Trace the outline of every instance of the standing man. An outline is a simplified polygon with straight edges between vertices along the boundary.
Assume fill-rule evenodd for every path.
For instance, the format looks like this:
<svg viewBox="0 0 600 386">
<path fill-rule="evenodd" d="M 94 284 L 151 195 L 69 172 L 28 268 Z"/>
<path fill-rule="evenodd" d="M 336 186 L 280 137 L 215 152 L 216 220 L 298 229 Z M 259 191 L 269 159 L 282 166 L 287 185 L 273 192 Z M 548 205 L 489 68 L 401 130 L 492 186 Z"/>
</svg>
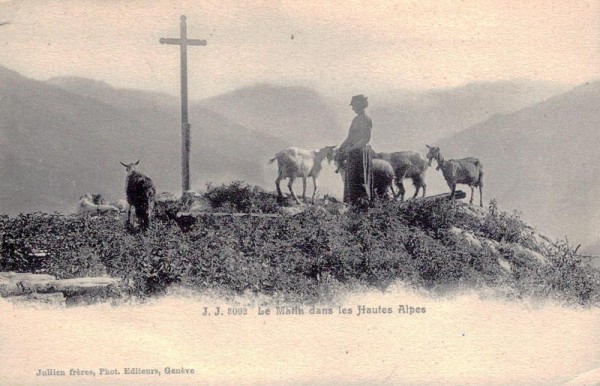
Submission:
<svg viewBox="0 0 600 386">
<path fill-rule="evenodd" d="M 357 114 L 351 124 L 348 135 L 346 139 L 339 148 L 341 155 L 347 159 L 346 166 L 346 173 L 344 189 L 344 202 L 350 204 L 358 204 L 361 200 L 365 200 L 369 197 L 367 193 L 366 186 L 368 182 L 365 177 L 370 170 L 365 170 L 365 165 L 370 169 L 370 147 L 367 146 L 371 138 L 372 120 L 364 111 L 368 106 L 368 99 L 363 95 L 357 95 L 352 97 L 350 105 L 353 111 Z"/>
</svg>

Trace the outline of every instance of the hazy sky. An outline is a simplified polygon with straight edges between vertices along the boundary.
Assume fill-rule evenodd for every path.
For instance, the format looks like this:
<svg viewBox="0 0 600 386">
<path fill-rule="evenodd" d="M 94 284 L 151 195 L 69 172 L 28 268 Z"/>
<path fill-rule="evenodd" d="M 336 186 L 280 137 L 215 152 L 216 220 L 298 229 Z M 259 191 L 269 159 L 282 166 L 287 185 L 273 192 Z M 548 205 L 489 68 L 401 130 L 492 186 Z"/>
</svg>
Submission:
<svg viewBox="0 0 600 386">
<path fill-rule="evenodd" d="M 177 46 L 159 45 L 159 37 L 177 37 L 179 33 L 179 15 L 186 14 L 188 18 L 188 37 L 208 39 L 208 46 L 188 49 L 190 98 L 195 99 L 263 81 L 309 85 L 323 91 L 340 92 L 371 92 L 387 88 L 432 88 L 458 85 L 474 81 L 517 78 L 528 78 L 574 84 L 600 78 L 600 1 L 545 0 L 485 1 L 377 1 L 307 1 L 138 1 L 58 0 L 12 1 L 0 0 L 0 21 L 11 21 L 10 25 L 0 27 L 0 64 L 37 79 L 63 75 L 75 75 L 104 80 L 118 87 L 131 87 L 163 91 L 175 94 L 179 93 L 179 54 Z"/>
</svg>

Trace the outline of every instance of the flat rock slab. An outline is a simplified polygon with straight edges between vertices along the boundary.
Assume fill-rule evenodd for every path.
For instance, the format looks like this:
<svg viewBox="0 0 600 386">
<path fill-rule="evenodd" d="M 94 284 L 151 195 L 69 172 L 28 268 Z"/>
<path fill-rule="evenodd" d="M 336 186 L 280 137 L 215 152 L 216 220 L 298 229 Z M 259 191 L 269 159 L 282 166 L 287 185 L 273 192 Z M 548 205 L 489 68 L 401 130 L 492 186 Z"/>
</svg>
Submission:
<svg viewBox="0 0 600 386">
<path fill-rule="evenodd" d="M 0 296 L 9 296 L 22 295 L 37 292 L 45 293 L 52 292 L 53 285 L 57 280 L 54 276 L 46 274 L 18 273 L 11 272 L 0 272 Z"/>
<path fill-rule="evenodd" d="M 112 286 L 116 286 L 120 280 L 108 277 L 89 277 L 59 280 L 52 275 L 8 272 L 0 272 L 0 296 L 4 297 L 11 296 L 18 296 L 36 293 L 40 294 L 45 293 L 55 293 L 59 292 L 68 297 L 73 296 L 90 295 L 92 296 L 97 295 L 104 296 Z"/>
<path fill-rule="evenodd" d="M 52 282 L 55 291 L 63 293 L 68 296 L 81 295 L 104 295 L 108 287 L 117 285 L 120 280 L 118 279 L 107 277 L 86 277 L 82 278 L 78 278 L 58 280 Z"/>
<path fill-rule="evenodd" d="M 47 274 L 22 273 L 12 272 L 0 272 L 0 281 L 4 280 L 17 281 L 27 280 L 28 281 L 40 281 L 57 280 L 54 276 Z"/>
</svg>

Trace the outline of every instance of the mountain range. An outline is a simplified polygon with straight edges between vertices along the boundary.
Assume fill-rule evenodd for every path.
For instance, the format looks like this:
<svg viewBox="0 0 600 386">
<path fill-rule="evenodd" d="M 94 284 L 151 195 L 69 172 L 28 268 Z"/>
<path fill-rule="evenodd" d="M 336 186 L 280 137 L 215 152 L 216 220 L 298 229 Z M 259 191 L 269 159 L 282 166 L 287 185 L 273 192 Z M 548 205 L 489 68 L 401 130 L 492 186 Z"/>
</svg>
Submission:
<svg viewBox="0 0 600 386">
<path fill-rule="evenodd" d="M 600 226 L 600 170 L 597 166 L 595 151 L 600 143 L 600 81 L 582 85 L 529 107 L 507 114 L 497 114 L 483 122 L 442 140 L 438 143 L 446 159 L 472 156 L 480 158 L 484 166 L 487 198 L 496 197 L 503 207 L 512 208 L 523 213 L 524 217 L 556 237 L 568 236 L 572 243 L 587 242 L 598 238 Z"/>
<path fill-rule="evenodd" d="M 439 145 L 446 158 L 479 157 L 484 165 L 485 179 L 484 199 L 496 198 L 504 209 L 521 211 L 526 219 L 557 238 L 567 234 L 575 243 L 597 240 L 600 215 L 594 200 L 600 192 L 598 169 L 594 167 L 595 148 L 600 142 L 597 128 L 600 123 L 600 83 L 592 83 L 569 89 L 562 85 L 520 80 L 471 84 L 457 88 L 419 92 L 401 91 L 370 95 L 369 113 L 374 121 L 372 144 L 379 151 L 414 150 L 425 153 L 425 143 Z M 154 178 L 159 191 L 180 192 L 180 125 L 179 98 L 170 95 L 136 90 L 117 89 L 104 82 L 74 77 L 54 78 L 44 82 L 27 78 L 0 66 L 0 179 L 0 212 L 12 214 L 41 210 L 71 212 L 79 196 L 87 191 L 114 199 L 123 197 L 125 172 L 119 161 L 127 163 L 141 159 L 140 170 Z M 259 84 L 190 104 L 190 120 L 192 128 L 191 181 L 193 190 L 203 190 L 206 183 L 240 179 L 272 190 L 277 167 L 266 162 L 278 151 L 291 145 L 309 149 L 342 142 L 354 115 L 348 105 L 349 101 L 324 96 L 309 88 Z M 322 193 L 341 194 L 341 181 L 331 167 L 325 167 L 320 182 Z M 440 173 L 431 168 L 427 173 L 428 195 L 443 192 L 447 189 Z"/>
<path fill-rule="evenodd" d="M 0 190 L 0 212 L 12 214 L 42 210 L 71 212 L 79 197 L 85 192 L 102 192 L 107 198 L 117 199 L 124 195 L 125 172 L 119 161 L 127 163 L 141 159 L 140 170 L 152 177 L 159 191 L 178 191 L 180 186 L 180 155 L 181 141 L 179 108 L 175 98 L 131 90 L 118 90 L 104 84 L 73 78 L 53 79 L 47 83 L 26 78 L 13 71 L 0 67 L 0 99 L 2 106 L 0 121 L 0 176 L 2 183 Z M 242 126 L 202 107 L 193 106 L 190 111 L 192 151 L 191 156 L 191 183 L 193 189 L 203 189 L 207 181 L 216 183 L 234 179 L 242 179 L 258 184 L 266 184 L 265 166 L 270 155 L 288 144 L 284 141 Z"/>
</svg>

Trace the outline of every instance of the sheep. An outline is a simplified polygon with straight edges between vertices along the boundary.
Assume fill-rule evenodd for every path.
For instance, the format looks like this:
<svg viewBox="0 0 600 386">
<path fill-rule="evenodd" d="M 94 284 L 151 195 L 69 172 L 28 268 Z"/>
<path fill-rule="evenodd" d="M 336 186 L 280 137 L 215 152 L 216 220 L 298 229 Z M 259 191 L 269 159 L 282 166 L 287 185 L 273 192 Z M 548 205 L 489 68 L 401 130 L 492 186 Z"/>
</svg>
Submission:
<svg viewBox="0 0 600 386">
<path fill-rule="evenodd" d="M 135 163 L 127 164 L 120 162 L 126 169 L 127 174 L 126 179 L 126 195 L 128 204 L 127 225 L 131 224 L 131 208 L 134 207 L 136 216 L 140 222 L 140 226 L 143 230 L 147 229 L 150 223 L 150 219 L 154 206 L 156 191 L 153 181 L 148 177 L 142 173 L 135 170 L 135 166 L 139 164 L 139 160 Z"/>
<path fill-rule="evenodd" d="M 411 179 L 415 188 L 415 192 L 413 198 L 417 198 L 420 188 L 422 188 L 422 196 L 425 197 L 426 193 L 425 173 L 429 165 L 428 164 L 426 159 L 419 153 L 411 151 L 399 151 L 401 152 L 383 153 L 373 152 L 373 159 L 382 159 L 388 161 L 394 169 L 396 185 L 398 188 L 398 194 L 395 194 L 395 197 L 400 196 L 400 200 L 404 202 L 404 196 L 406 191 L 403 184 L 403 179 Z"/>
<path fill-rule="evenodd" d="M 374 194 L 374 197 L 385 198 L 390 188 L 393 191 L 393 182 L 396 177 L 392 164 L 388 161 L 384 159 L 372 159 L 371 163 L 372 179 L 372 190 Z M 336 173 L 340 174 L 345 184 L 346 158 L 337 151 L 334 157 L 336 165 Z"/>
<path fill-rule="evenodd" d="M 337 146 L 326 146 L 318 150 L 305 150 L 294 147 L 287 148 L 277 153 L 274 158 L 269 160 L 269 165 L 277 159 L 278 165 L 278 175 L 275 181 L 277 192 L 279 197 L 283 197 L 280 187 L 280 182 L 282 179 L 289 178 L 288 187 L 292 196 L 299 205 L 301 203 L 293 190 L 293 184 L 296 177 L 301 177 L 303 182 L 303 190 L 302 199 L 305 200 L 306 188 L 306 181 L 307 177 L 312 177 L 313 181 L 314 189 L 312 197 L 312 202 L 314 205 L 318 187 L 317 180 L 322 168 L 322 162 L 326 157 L 329 163 L 333 160 L 334 148 Z"/>
<path fill-rule="evenodd" d="M 480 198 L 480 206 L 483 207 L 482 188 L 483 190 L 483 167 L 480 161 L 476 158 L 470 157 L 457 160 L 445 160 L 440 151 L 439 147 L 433 147 L 426 145 L 429 151 L 426 157 L 429 161 L 429 166 L 435 158 L 438 164 L 436 170 L 441 170 L 446 181 L 451 190 L 450 199 L 454 198 L 457 184 L 467 184 L 471 189 L 471 193 L 470 204 L 473 204 L 474 188 L 479 186 Z"/>
<path fill-rule="evenodd" d="M 111 212 L 113 211 L 117 213 L 120 212 L 118 208 L 112 205 L 105 205 L 103 200 L 100 194 L 96 195 L 93 195 L 89 193 L 85 193 L 85 194 L 81 196 L 78 202 L 77 211 L 78 214 L 94 214 Z"/>
<path fill-rule="evenodd" d="M 389 153 L 378 152 L 372 151 L 372 160 L 379 159 L 384 160 L 391 164 L 395 175 L 395 182 L 398 189 L 398 194 L 395 193 L 393 187 L 391 189 L 395 197 L 400 196 L 401 201 L 404 201 L 405 189 L 403 183 L 403 179 L 411 178 L 416 189 L 413 198 L 417 197 L 421 187 L 423 198 L 426 194 L 425 173 L 428 167 L 427 160 L 421 154 L 410 151 L 404 151 Z M 336 173 L 341 171 L 345 162 L 344 155 L 337 152 L 335 156 L 337 167 Z M 343 173 L 341 178 L 344 179 Z"/>
</svg>

